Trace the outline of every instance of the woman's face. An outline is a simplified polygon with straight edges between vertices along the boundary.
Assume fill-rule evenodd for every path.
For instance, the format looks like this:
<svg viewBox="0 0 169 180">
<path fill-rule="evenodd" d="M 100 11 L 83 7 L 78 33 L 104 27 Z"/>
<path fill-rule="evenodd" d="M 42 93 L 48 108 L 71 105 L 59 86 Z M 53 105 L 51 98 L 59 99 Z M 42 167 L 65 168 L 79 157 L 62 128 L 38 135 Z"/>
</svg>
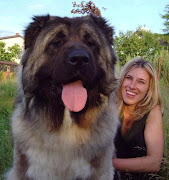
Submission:
<svg viewBox="0 0 169 180">
<path fill-rule="evenodd" d="M 135 107 L 145 96 L 148 90 L 150 81 L 150 76 L 146 70 L 140 67 L 135 67 L 137 68 L 132 68 L 126 75 L 123 82 L 122 87 L 122 96 L 123 100 L 126 105 Z"/>
</svg>

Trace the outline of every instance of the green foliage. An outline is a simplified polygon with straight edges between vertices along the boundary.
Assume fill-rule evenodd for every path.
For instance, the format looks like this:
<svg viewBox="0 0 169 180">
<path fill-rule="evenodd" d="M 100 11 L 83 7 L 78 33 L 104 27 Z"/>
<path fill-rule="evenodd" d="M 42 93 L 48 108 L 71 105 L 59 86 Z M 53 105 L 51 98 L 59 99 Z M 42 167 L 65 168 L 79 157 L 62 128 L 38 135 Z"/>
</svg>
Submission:
<svg viewBox="0 0 169 180">
<path fill-rule="evenodd" d="M 21 47 L 17 44 L 12 45 L 14 46 L 8 47 L 8 51 L 10 52 L 11 58 L 19 58 L 20 56 L 21 51 Z"/>
<path fill-rule="evenodd" d="M 4 58 L 5 60 L 6 52 L 5 47 L 5 43 L 0 41 L 0 59 L 2 62 Z"/>
<path fill-rule="evenodd" d="M 169 35 L 165 34 L 156 34 L 156 37 L 157 35 L 160 39 L 160 45 L 163 45 L 165 49 L 168 49 L 169 45 Z"/>
<path fill-rule="evenodd" d="M 14 58 L 19 58 L 21 52 L 21 48 L 18 44 L 14 44 L 13 46 L 7 48 L 5 47 L 6 45 L 4 42 L 0 41 L 0 61 L 13 61 L 16 59 Z"/>
<path fill-rule="evenodd" d="M 146 59 L 149 60 L 156 68 L 157 71 L 158 69 L 158 63 L 160 57 L 161 59 L 161 68 L 160 79 L 161 79 L 160 81 L 165 84 L 169 85 L 169 54 L 168 50 L 165 50 L 164 48 L 159 52 L 161 53 L 157 53 L 153 56 L 150 56 Z"/>
<path fill-rule="evenodd" d="M 157 53 L 159 53 L 161 48 L 162 48 L 159 43 L 160 39 L 160 37 L 156 34 L 154 34 L 148 31 L 144 31 L 140 29 L 139 30 L 135 32 L 131 31 L 127 31 L 126 33 L 120 32 L 119 36 L 116 36 L 115 39 L 115 46 L 121 65 L 124 65 L 128 59 L 126 58 L 128 57 L 132 58 L 138 56 L 142 56 L 147 57 L 155 55 Z"/>
<path fill-rule="evenodd" d="M 161 16 L 164 20 L 164 24 L 165 28 L 163 30 L 165 33 L 169 35 L 169 3 L 167 6 L 166 4 L 165 10 L 165 14 L 161 15 Z"/>
</svg>

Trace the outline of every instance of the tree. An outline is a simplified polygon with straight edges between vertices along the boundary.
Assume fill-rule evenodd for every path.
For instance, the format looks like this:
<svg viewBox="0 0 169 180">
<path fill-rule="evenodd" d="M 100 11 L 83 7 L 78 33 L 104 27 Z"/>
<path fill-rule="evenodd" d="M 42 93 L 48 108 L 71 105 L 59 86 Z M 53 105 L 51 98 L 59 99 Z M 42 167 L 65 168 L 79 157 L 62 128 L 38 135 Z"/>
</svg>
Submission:
<svg viewBox="0 0 169 180">
<path fill-rule="evenodd" d="M 0 41 L 0 60 L 3 61 L 4 61 L 6 55 L 5 44 L 5 43 Z"/>
<path fill-rule="evenodd" d="M 101 12 L 99 8 L 97 7 L 96 6 L 92 1 L 86 2 L 82 1 L 81 4 L 77 4 L 75 0 L 73 3 L 72 1 L 73 7 L 76 7 L 76 9 L 72 9 L 71 12 L 71 13 L 75 14 L 79 13 L 77 14 L 89 14 L 91 13 L 96 15 L 97 16 L 101 16 Z M 104 7 L 103 9 L 105 9 Z"/>
<path fill-rule="evenodd" d="M 0 42 L 0 61 L 13 61 L 14 63 L 15 59 L 18 59 L 20 55 L 21 51 L 21 47 L 17 44 L 14 44 L 13 46 L 6 48 L 5 46 L 7 45 L 3 42 Z"/>
<path fill-rule="evenodd" d="M 10 51 L 11 58 L 18 58 L 16 59 L 20 58 L 21 51 L 21 47 L 17 44 L 15 43 L 13 46 L 9 47 L 8 48 L 9 53 Z"/>
<path fill-rule="evenodd" d="M 167 6 L 166 4 L 165 10 L 165 14 L 164 14 L 160 16 L 164 19 L 164 23 L 165 29 L 163 29 L 164 32 L 169 35 L 169 3 Z"/>
<path fill-rule="evenodd" d="M 119 59 L 121 65 L 124 65 L 128 59 L 128 58 L 132 58 L 137 56 L 141 56 L 146 58 L 152 55 L 154 55 L 158 52 L 160 51 L 161 47 L 159 43 L 160 37 L 148 31 L 144 31 L 140 29 L 139 30 L 135 32 L 131 31 L 127 31 L 126 33 L 120 32 L 119 36 L 116 36 L 115 39 L 115 48 L 117 52 Z"/>
</svg>

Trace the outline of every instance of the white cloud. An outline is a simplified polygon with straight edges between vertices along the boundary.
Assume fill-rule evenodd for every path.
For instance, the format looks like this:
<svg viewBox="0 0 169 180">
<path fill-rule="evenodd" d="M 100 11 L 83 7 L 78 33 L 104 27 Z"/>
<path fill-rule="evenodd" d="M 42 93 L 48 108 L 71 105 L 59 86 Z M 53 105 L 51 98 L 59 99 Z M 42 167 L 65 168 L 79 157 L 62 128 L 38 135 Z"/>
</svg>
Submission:
<svg viewBox="0 0 169 180">
<path fill-rule="evenodd" d="M 15 35 L 15 32 L 10 31 L 0 30 L 0 37 L 4 37 L 8 36 Z"/>
<path fill-rule="evenodd" d="M 44 8 L 46 6 L 43 4 L 33 4 L 35 5 L 30 5 L 28 8 L 32 10 L 40 10 Z"/>
</svg>

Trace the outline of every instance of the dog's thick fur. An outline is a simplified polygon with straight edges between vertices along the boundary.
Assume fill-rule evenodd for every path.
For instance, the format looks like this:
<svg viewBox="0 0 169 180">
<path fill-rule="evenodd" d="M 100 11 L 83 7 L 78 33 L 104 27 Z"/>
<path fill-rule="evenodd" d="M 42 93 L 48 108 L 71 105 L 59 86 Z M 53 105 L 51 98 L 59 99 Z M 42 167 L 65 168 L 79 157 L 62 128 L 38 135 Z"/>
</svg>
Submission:
<svg viewBox="0 0 169 180">
<path fill-rule="evenodd" d="M 33 22 L 29 24 L 25 31 L 25 53 L 23 56 L 18 75 L 18 95 L 14 112 L 12 118 L 12 124 L 14 144 L 14 159 L 13 166 L 8 175 L 8 180 L 113 180 L 114 170 L 112 164 L 112 158 L 114 151 L 114 138 L 117 127 L 117 121 L 115 97 L 116 80 L 114 74 L 114 65 L 116 60 L 116 56 L 112 47 L 113 43 L 113 30 L 102 17 L 87 16 L 72 18 L 65 18 L 50 16 L 37 16 L 33 18 Z M 79 112 L 75 112 L 69 111 L 62 101 L 61 97 L 63 85 L 78 80 L 82 81 L 83 85 L 87 90 L 88 97 L 85 107 Z"/>
</svg>

